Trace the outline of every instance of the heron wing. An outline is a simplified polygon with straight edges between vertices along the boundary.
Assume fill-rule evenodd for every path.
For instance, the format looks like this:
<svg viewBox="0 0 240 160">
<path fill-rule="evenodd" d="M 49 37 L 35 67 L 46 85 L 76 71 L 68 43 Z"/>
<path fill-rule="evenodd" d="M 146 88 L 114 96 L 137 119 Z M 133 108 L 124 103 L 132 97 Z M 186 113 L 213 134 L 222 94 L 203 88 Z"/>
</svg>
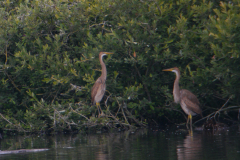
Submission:
<svg viewBox="0 0 240 160">
<path fill-rule="evenodd" d="M 183 104 L 184 103 L 188 109 L 192 112 L 196 113 L 197 114 L 201 114 L 202 111 L 201 110 L 199 106 L 200 105 L 198 105 L 195 103 L 194 103 L 187 98 L 188 97 L 183 97 L 181 100 L 181 104 Z"/>
<path fill-rule="evenodd" d="M 92 88 L 91 93 L 91 97 L 92 103 L 95 103 L 96 101 L 96 97 L 100 97 L 99 100 L 100 98 L 99 102 L 101 100 L 105 92 L 105 88 L 106 84 L 105 86 L 105 81 L 102 81 L 101 78 L 98 78 L 95 83 L 93 87 Z"/>
<path fill-rule="evenodd" d="M 183 97 L 187 97 L 187 99 L 188 99 L 194 103 L 198 105 L 200 105 L 200 103 L 197 97 L 190 91 L 185 89 L 181 89 L 180 92 L 180 96 L 181 100 Z"/>
<path fill-rule="evenodd" d="M 185 103 L 185 104 L 189 110 L 195 113 L 200 114 L 202 113 L 201 108 L 198 106 L 200 105 L 199 101 L 195 95 L 191 92 L 187 90 L 184 89 L 180 91 L 181 101 L 181 103 Z"/>
</svg>

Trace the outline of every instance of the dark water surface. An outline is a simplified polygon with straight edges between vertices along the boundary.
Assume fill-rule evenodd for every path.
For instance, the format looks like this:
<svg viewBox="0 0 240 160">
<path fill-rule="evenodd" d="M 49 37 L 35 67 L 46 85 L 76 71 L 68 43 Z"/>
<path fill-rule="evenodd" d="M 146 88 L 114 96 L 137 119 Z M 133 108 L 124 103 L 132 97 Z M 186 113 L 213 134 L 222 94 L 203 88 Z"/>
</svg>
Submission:
<svg viewBox="0 0 240 160">
<path fill-rule="evenodd" d="M 141 130 L 133 133 L 131 132 L 107 133 L 101 134 L 81 134 L 67 135 L 45 136 L 20 136 L 4 137 L 1 141 L 1 150 L 6 150 L 48 148 L 49 150 L 40 152 L 0 155 L 0 160 L 43 160 L 47 159 L 52 160 L 74 160 L 78 159 L 89 160 L 125 160 L 129 159 L 134 160 L 151 160 L 155 159 L 180 160 L 240 160 L 240 126 L 220 131 L 194 131 L 192 136 L 189 135 L 187 130 L 173 130 L 175 131 L 163 130 L 155 132 L 148 130 Z"/>
</svg>

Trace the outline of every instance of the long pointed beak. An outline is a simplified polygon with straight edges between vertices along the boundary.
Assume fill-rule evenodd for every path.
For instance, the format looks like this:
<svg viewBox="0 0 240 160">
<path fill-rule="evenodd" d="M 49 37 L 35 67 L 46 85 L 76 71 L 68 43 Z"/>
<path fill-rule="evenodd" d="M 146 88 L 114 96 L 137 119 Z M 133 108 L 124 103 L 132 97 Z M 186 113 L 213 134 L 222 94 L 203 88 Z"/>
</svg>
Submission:
<svg viewBox="0 0 240 160">
<path fill-rule="evenodd" d="M 104 54 L 114 54 L 111 52 L 104 52 Z"/>
<path fill-rule="evenodd" d="M 170 69 L 164 69 L 161 71 L 173 71 L 173 68 L 168 68 Z"/>
</svg>

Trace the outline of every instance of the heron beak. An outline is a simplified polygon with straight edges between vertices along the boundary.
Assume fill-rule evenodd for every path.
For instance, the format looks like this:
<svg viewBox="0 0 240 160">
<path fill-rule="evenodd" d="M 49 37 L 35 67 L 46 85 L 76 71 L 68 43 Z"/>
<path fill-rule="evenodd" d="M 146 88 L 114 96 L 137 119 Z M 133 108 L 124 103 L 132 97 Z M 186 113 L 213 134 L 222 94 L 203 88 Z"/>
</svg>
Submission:
<svg viewBox="0 0 240 160">
<path fill-rule="evenodd" d="M 104 52 L 104 54 L 114 54 L 111 52 Z"/>
<path fill-rule="evenodd" d="M 167 69 L 163 69 L 162 71 L 173 71 L 174 69 L 175 68 L 171 68 Z"/>
</svg>

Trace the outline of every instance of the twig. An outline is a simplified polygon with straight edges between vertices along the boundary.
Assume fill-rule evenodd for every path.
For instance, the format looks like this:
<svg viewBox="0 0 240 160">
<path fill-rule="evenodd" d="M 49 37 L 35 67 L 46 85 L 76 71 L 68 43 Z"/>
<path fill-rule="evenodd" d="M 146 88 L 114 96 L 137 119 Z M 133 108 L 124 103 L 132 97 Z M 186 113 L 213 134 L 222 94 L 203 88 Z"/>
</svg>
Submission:
<svg viewBox="0 0 240 160">
<path fill-rule="evenodd" d="M 127 115 L 133 119 L 134 122 L 135 120 L 135 124 L 136 123 L 140 126 L 147 126 L 144 124 L 139 122 L 127 109 L 127 107 L 124 109 Z"/>
<path fill-rule="evenodd" d="M 155 5 L 156 5 L 158 10 L 160 14 L 160 16 L 162 16 L 162 12 L 157 3 L 156 0 L 154 0 Z"/>
<path fill-rule="evenodd" d="M 158 123 L 153 119 L 152 118 L 153 123 L 154 121 L 157 126 L 158 126 Z"/>
<path fill-rule="evenodd" d="M 76 112 L 71 106 L 71 110 L 76 113 L 83 117 L 87 120 L 89 121 L 89 119 L 85 116 L 80 113 Z"/>
<path fill-rule="evenodd" d="M 196 122 L 197 123 L 203 120 L 208 118 L 208 116 L 204 117 L 197 121 L 193 123 L 193 126 Z"/>
<path fill-rule="evenodd" d="M 197 123 L 202 120 L 207 119 L 208 120 L 211 116 L 212 118 L 213 113 L 214 114 L 214 118 L 215 120 L 215 115 L 219 112 L 221 111 L 219 110 L 223 111 L 234 108 L 240 108 L 240 106 L 231 106 L 224 109 L 222 109 L 228 102 L 229 100 L 231 97 L 227 100 L 227 102 L 225 102 L 225 104 L 217 111 L 210 114 L 205 117 L 204 117 L 201 119 L 195 122 L 194 124 Z"/>
<path fill-rule="evenodd" d="M 14 124 L 7 119 L 0 113 L 1 116 L 4 120 L 13 125 Z"/>
<path fill-rule="evenodd" d="M 110 93 L 109 97 L 108 95 L 106 100 L 105 101 L 105 105 L 107 109 L 107 102 L 111 95 Z"/>
<path fill-rule="evenodd" d="M 231 98 L 231 95 L 229 98 L 225 103 L 219 110 L 215 112 L 214 117 L 215 122 L 216 120 L 216 118 L 215 118 L 218 112 L 219 115 L 220 114 L 220 110 L 221 111 L 223 107 L 225 107 L 227 103 L 228 103 Z"/>
<path fill-rule="evenodd" d="M 14 82 L 11 78 L 4 69 L 4 72 L 8 77 L 15 88 L 21 93 L 21 91 Z"/>
<path fill-rule="evenodd" d="M 71 87 L 70 91 L 71 90 L 81 91 L 82 87 L 80 86 L 74 85 L 71 83 L 70 82 Z"/>
<path fill-rule="evenodd" d="M 55 122 L 56 124 L 55 117 L 55 112 L 60 116 L 58 117 L 64 121 L 64 122 L 68 124 L 68 122 L 62 117 L 60 112 L 56 109 L 53 107 L 54 111 L 54 124 Z M 54 127 L 56 127 L 55 124 L 54 125 Z"/>
<path fill-rule="evenodd" d="M 126 123 L 127 121 L 128 125 L 129 123 L 127 119 L 123 110 L 123 108 L 124 107 L 120 106 L 122 111 L 122 113 L 124 117 Z"/>
<path fill-rule="evenodd" d="M 6 56 L 5 65 L 7 65 L 7 59 L 8 61 L 7 56 L 8 56 L 7 53 L 7 47 L 8 41 L 6 44 Z"/>
<path fill-rule="evenodd" d="M 116 117 L 121 107 L 120 106 L 119 102 L 116 97 L 115 95 L 115 98 L 117 102 L 119 107 L 117 113 L 115 115 Z"/>
<path fill-rule="evenodd" d="M 52 105 L 55 100 L 59 91 L 61 87 L 61 85 L 60 85 L 53 99 L 51 103 L 52 103 Z M 61 83 L 60 82 L 60 84 L 61 84 Z"/>
<path fill-rule="evenodd" d="M 54 128 L 56 128 L 56 113 L 54 108 L 54 123 L 53 121 L 54 125 Z"/>
<path fill-rule="evenodd" d="M 18 128 L 18 129 L 23 131 L 26 132 L 20 125 L 18 126 L 14 124 L 7 119 L 0 113 L 0 116 L 6 121 L 12 125 Z"/>
<path fill-rule="evenodd" d="M 113 118 L 116 122 L 117 121 L 120 125 L 124 126 L 123 125 L 129 126 L 133 126 L 132 125 L 120 122 L 118 119 L 111 114 L 112 115 L 107 117 Z"/>
<path fill-rule="evenodd" d="M 111 116 L 107 116 L 111 118 L 112 118 L 116 121 L 122 126 L 126 125 L 127 126 L 131 126 L 129 127 L 133 126 L 131 125 L 128 123 L 128 124 L 120 122 L 115 116 L 112 116 L 114 115 L 110 112 L 109 112 Z M 125 121 L 127 122 L 129 121 Z"/>
</svg>

